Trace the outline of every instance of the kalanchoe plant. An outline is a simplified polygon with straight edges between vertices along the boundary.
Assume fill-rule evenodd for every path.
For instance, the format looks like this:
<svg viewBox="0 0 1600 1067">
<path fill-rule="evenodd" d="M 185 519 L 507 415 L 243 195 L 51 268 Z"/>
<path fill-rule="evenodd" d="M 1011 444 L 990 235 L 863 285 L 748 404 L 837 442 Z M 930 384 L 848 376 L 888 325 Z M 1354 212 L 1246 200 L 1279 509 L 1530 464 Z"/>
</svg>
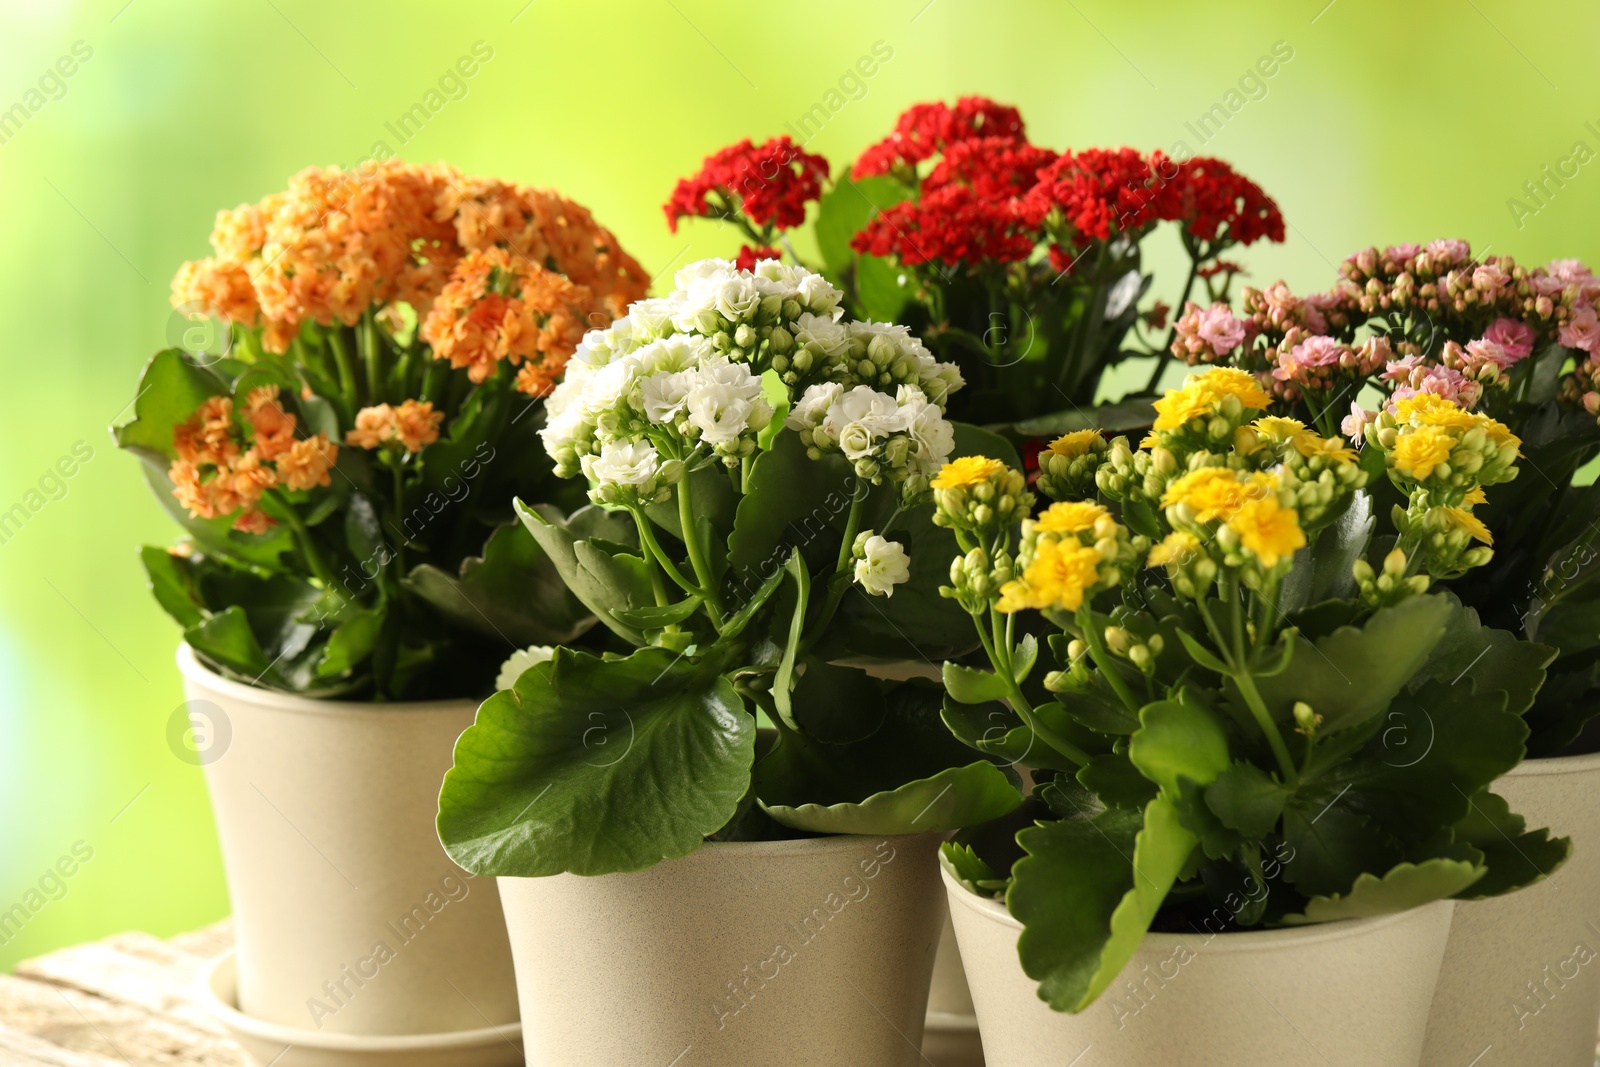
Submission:
<svg viewBox="0 0 1600 1067">
<path fill-rule="evenodd" d="M 1439 240 L 1428 244 L 1365 249 L 1346 260 L 1335 288 L 1301 298 L 1280 283 L 1264 291 L 1244 289 L 1238 314 L 1226 305 L 1190 306 L 1180 319 L 1174 352 L 1191 363 L 1224 361 L 1253 372 L 1274 396 L 1274 411 L 1311 422 L 1331 436 L 1340 425 L 1356 444 L 1402 435 L 1405 451 L 1389 451 L 1390 462 L 1425 472 L 1406 498 L 1376 493 L 1379 519 L 1401 535 L 1409 531 L 1472 558 L 1472 576 L 1450 588 L 1490 624 L 1561 649 L 1528 720 L 1534 731 L 1528 750 L 1537 756 L 1559 753 L 1600 710 L 1600 589 L 1596 542 L 1600 521 L 1600 493 L 1580 471 L 1600 454 L 1600 394 L 1594 389 L 1600 360 L 1600 280 L 1574 259 L 1526 269 L 1508 256 L 1474 257 L 1463 240 Z M 1476 463 L 1509 463 L 1520 447 L 1524 477 L 1478 501 L 1468 487 L 1487 483 Z M 1499 441 L 1473 435 L 1481 412 L 1505 428 Z M 1425 531 L 1417 527 L 1418 493 L 1433 507 Z M 1433 577 L 1450 581 L 1463 573 L 1429 563 Z"/>
<path fill-rule="evenodd" d="M 938 362 L 904 327 L 842 320 L 841 293 L 810 271 L 766 259 L 747 272 L 727 261 L 709 260 L 681 269 L 670 296 L 636 302 L 623 320 L 587 335 L 549 402 L 544 441 L 560 475 L 583 475 L 592 504 L 566 517 L 548 506 L 518 504 L 523 520 L 578 597 L 634 651 L 622 657 L 563 648 L 529 654 L 507 669 L 511 686 L 490 699 L 460 740 L 440 801 L 440 837 L 456 862 L 479 874 L 528 876 L 637 870 L 696 850 L 706 839 L 741 840 L 807 832 L 905 833 L 949 829 L 1012 811 L 1021 797 L 1003 770 L 952 740 L 939 721 L 940 688 L 928 682 L 889 683 L 836 661 L 845 653 L 946 655 L 972 645 L 964 617 L 944 607 L 937 590 L 953 541 L 930 521 L 928 480 L 955 451 L 1002 446 L 992 435 L 945 421 L 943 403 L 962 383 L 954 367 Z M 775 744 L 758 744 L 757 722 L 764 717 L 775 730 Z"/>
<path fill-rule="evenodd" d="M 1167 362 L 1166 303 L 1144 300 L 1153 280 L 1142 268 L 1141 243 L 1164 224 L 1172 224 L 1190 261 L 1180 305 L 1202 288 L 1212 299 L 1224 299 L 1241 267 L 1221 257 L 1232 247 L 1285 237 L 1281 213 L 1261 189 L 1217 159 L 1178 159 L 1126 149 L 1058 152 L 1029 143 L 1018 110 L 977 96 L 918 105 L 901 115 L 891 136 L 863 151 L 850 171 L 825 192 L 829 163 L 779 137 L 758 146 L 743 142 L 708 157 L 699 173 L 680 182 L 665 209 L 670 223 L 696 216 L 727 220 L 755 242 L 742 250 L 741 262 L 793 252 L 785 232 L 804 224 L 808 200 L 819 200 L 814 232 L 825 269 L 860 313 L 909 325 L 942 358 L 959 364 L 969 384 L 951 411 L 974 422 L 1019 424 L 1022 437 L 1081 426 L 1107 368 L 1130 356 L 1157 356 L 1149 387 L 1154 389 Z M 1101 411 L 1101 425 L 1121 412 Z M 1147 404 L 1128 408 L 1134 420 Z"/>
<path fill-rule="evenodd" d="M 350 171 L 311 168 L 292 178 L 289 190 L 217 215 L 212 257 L 183 265 L 173 282 L 174 319 L 203 341 L 157 353 L 144 370 L 130 421 L 114 430 L 119 444 L 141 457 L 151 489 L 187 532 L 177 548 L 143 550 L 152 589 L 205 662 L 232 678 L 312 695 L 385 700 L 477 695 L 490 689 L 496 664 L 517 644 L 575 640 L 595 622 L 510 512 L 512 496 L 563 503 L 575 496 L 553 474 L 539 442 L 542 401 L 583 332 L 611 320 L 649 285 L 640 268 L 584 208 L 553 193 L 458 174 L 448 167 L 385 162 Z"/>
<path fill-rule="evenodd" d="M 1529 829 L 1488 786 L 1522 758 L 1529 709 L 1554 650 L 1488 627 L 1455 597 L 1430 590 L 1430 574 L 1469 569 L 1482 558 L 1429 534 L 1447 504 L 1430 495 L 1444 471 L 1413 463 L 1415 427 L 1374 434 L 1361 461 L 1347 445 L 1282 417 L 1260 417 L 1270 399 L 1248 373 L 1219 367 L 1159 400 L 1154 432 L 1138 448 L 1085 430 L 1045 455 L 1040 490 L 1059 499 L 1037 514 L 1020 473 L 993 459 L 956 459 L 934 479 L 938 523 L 954 531 L 962 549 L 945 592 L 973 616 L 989 663 L 945 665 L 947 723 L 974 749 L 1032 767 L 1037 785 L 1024 810 L 944 846 L 946 869 L 974 893 L 1000 895 L 1021 923 L 1020 962 L 1054 1009 L 1079 1012 L 1109 986 L 1149 929 L 1211 933 L 1381 915 L 1438 899 L 1499 895 L 1545 876 L 1566 858 L 1569 843 Z M 1483 461 L 1455 487 L 1470 496 L 1511 478 L 1514 447 L 1492 443 L 1504 430 L 1481 415 L 1455 446 Z M 1374 543 L 1370 488 L 1386 475 L 1419 495 L 1398 543 Z"/>
</svg>

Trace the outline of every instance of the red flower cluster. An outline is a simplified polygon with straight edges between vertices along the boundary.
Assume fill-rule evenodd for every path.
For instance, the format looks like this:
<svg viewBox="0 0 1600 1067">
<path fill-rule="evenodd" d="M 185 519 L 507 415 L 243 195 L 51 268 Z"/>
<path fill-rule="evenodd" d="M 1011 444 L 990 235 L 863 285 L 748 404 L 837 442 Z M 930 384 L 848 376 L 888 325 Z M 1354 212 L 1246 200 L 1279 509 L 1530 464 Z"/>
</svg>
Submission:
<svg viewBox="0 0 1600 1067">
<path fill-rule="evenodd" d="M 1209 242 L 1224 234 L 1234 243 L 1249 245 L 1264 237 L 1279 243 L 1285 239 L 1284 221 L 1278 206 L 1258 185 L 1236 172 L 1226 162 L 1208 157 L 1194 157 L 1177 166 L 1178 173 L 1162 190 L 1162 218 L 1181 222 L 1194 238 Z"/>
<path fill-rule="evenodd" d="M 1159 178 L 1162 169 L 1174 167 L 1160 151 L 1147 158 L 1130 147 L 1111 150 L 1087 149 L 1075 153 L 1068 151 L 1038 173 L 1038 181 L 1028 195 L 1039 218 L 1058 206 L 1074 232 L 1074 242 L 1083 247 L 1094 240 L 1108 240 L 1114 233 L 1140 229 L 1164 216 L 1160 210 L 1163 190 Z"/>
<path fill-rule="evenodd" d="M 766 246 L 756 247 L 744 244 L 735 259 L 735 265 L 740 270 L 753 271 L 758 261 L 780 259 L 782 254 L 780 249 Z"/>
<path fill-rule="evenodd" d="M 960 98 L 953 108 L 940 102 L 915 105 L 900 115 L 892 135 L 861 152 L 852 171 L 853 177 L 859 178 L 911 167 L 961 142 L 982 138 L 1000 138 L 1015 142 L 1024 141 L 1024 125 L 1018 110 L 978 95 Z"/>
<path fill-rule="evenodd" d="M 664 208 L 671 230 L 675 233 L 679 219 L 687 217 L 725 217 L 724 205 L 713 204 L 708 198 L 715 193 L 753 222 L 762 226 L 773 224 L 779 231 L 804 224 L 807 201 L 818 199 L 831 170 L 826 158 L 805 152 L 784 135 L 757 146 L 747 139 L 707 157 L 697 175 L 681 180 Z"/>
<path fill-rule="evenodd" d="M 893 254 L 905 265 L 916 265 L 935 260 L 947 263 L 1018 262 L 1030 257 L 1038 241 L 1032 225 L 1019 212 L 1016 201 L 998 202 L 982 198 L 969 185 L 949 184 L 915 201 L 905 201 L 881 212 L 851 240 L 854 250 L 881 257 Z"/>
</svg>

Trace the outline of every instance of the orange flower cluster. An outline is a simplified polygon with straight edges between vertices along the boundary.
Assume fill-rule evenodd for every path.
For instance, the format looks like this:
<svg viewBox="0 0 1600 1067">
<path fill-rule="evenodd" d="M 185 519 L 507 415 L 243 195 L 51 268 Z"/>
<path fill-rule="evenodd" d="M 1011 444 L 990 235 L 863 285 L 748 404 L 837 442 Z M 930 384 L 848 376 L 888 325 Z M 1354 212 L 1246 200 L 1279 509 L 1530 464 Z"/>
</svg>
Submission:
<svg viewBox="0 0 1600 1067">
<path fill-rule="evenodd" d="M 288 191 L 218 214 L 211 240 L 215 255 L 182 266 L 173 280 L 172 303 L 202 302 L 233 322 L 262 327 L 266 350 L 284 353 L 304 322 L 355 324 L 369 308 L 408 304 L 423 321 L 461 264 L 467 263 L 466 291 L 481 268 L 473 254 L 500 251 L 528 269 L 538 266 L 571 285 L 560 301 L 584 300 L 579 322 L 601 315 L 607 324 L 647 291 L 649 280 L 639 265 L 583 207 L 552 192 L 464 175 L 446 165 L 413 165 L 392 161 L 366 163 L 354 170 L 310 167 L 291 179 Z M 467 347 L 477 334 L 463 336 L 449 357 L 454 365 L 476 366 L 481 360 L 531 355 L 526 341 L 510 343 L 503 355 L 491 356 Z M 558 372 L 577 340 L 560 327 L 536 352 Z M 532 305 L 531 319 L 548 316 L 547 282 L 531 297 L 512 294 Z"/>
<path fill-rule="evenodd" d="M 502 248 L 494 247 L 464 256 L 421 326 L 421 338 L 433 347 L 436 358 L 448 359 L 455 368 L 467 368 L 470 380 L 480 382 L 493 374 L 502 359 L 520 366 L 516 387 L 531 396 L 547 395 L 588 326 L 586 317 L 595 305 L 590 289 Z"/>
<path fill-rule="evenodd" d="M 267 532 L 276 522 L 257 506 L 267 490 L 279 486 L 292 492 L 330 485 L 329 471 L 336 461 L 338 448 L 322 433 L 309 437 L 297 436 L 297 419 L 279 405 L 279 386 L 269 385 L 252 389 L 246 398 L 242 421 L 236 416 L 233 399 L 222 395 L 206 399 L 187 420 L 174 428 L 175 459 L 168 472 L 177 502 L 197 518 L 211 519 L 237 514 L 232 529 L 258 534 Z"/>
<path fill-rule="evenodd" d="M 409 452 L 417 452 L 439 438 L 439 427 L 444 418 L 444 412 L 435 412 L 431 402 L 409 399 L 396 406 L 381 404 L 361 409 L 356 415 L 354 428 L 346 434 L 346 444 L 368 450 L 374 450 L 389 442 L 397 442 Z"/>
</svg>

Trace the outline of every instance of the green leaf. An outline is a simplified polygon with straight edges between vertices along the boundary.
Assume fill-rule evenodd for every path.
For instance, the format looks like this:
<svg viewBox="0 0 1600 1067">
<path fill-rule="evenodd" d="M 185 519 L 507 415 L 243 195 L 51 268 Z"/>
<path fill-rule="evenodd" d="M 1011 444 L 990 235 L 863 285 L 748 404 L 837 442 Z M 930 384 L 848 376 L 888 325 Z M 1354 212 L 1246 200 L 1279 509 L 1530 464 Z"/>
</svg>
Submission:
<svg viewBox="0 0 1600 1067">
<path fill-rule="evenodd" d="M 1032 633 L 1023 635 L 1016 645 L 1013 666 L 1013 676 L 1018 686 L 1026 681 L 1037 660 L 1038 650 L 1037 640 Z"/>
<path fill-rule="evenodd" d="M 797 726 L 812 738 L 832 744 L 851 744 L 871 736 L 881 727 L 886 712 L 884 684 L 863 670 L 832 664 L 812 658 L 806 660 L 793 693 L 792 716 Z"/>
<path fill-rule="evenodd" d="M 348 677 L 370 656 L 382 630 L 386 615 L 385 611 L 355 611 L 348 620 L 337 626 L 329 636 L 315 669 L 315 676 L 320 680 L 335 680 Z"/>
<path fill-rule="evenodd" d="M 1191 658 L 1200 666 L 1215 673 L 1225 675 L 1230 672 L 1227 664 L 1217 655 L 1208 649 L 1200 640 L 1183 630 L 1177 630 L 1178 637 Z"/>
<path fill-rule="evenodd" d="M 982 897 L 992 897 L 1004 891 L 1009 880 L 997 875 L 971 847 L 951 841 L 942 844 L 940 850 L 940 864 L 966 890 Z"/>
<path fill-rule="evenodd" d="M 942 691 L 928 683 L 914 681 L 897 684 L 887 695 L 883 725 L 875 734 L 855 744 L 835 745 L 784 730 L 775 748 L 755 768 L 756 789 L 765 810 L 784 825 L 820 833 L 908 833 L 953 829 L 994 819 L 1016 808 L 1022 800 L 1016 788 L 1001 770 L 987 761 L 973 762 L 970 751 L 946 731 L 937 714 Z"/>
<path fill-rule="evenodd" d="M 1075 779 L 1106 805 L 1140 811 L 1158 795 L 1159 786 L 1143 775 L 1123 753 L 1102 753 L 1091 757 L 1090 762 L 1076 772 Z"/>
<path fill-rule="evenodd" d="M 788 546 L 802 546 L 821 539 L 836 547 L 846 524 L 853 497 L 870 488 L 855 475 L 853 467 L 838 454 L 827 454 L 816 460 L 809 459 L 797 433 L 784 433 L 777 436 L 770 450 L 755 455 L 743 497 L 739 500 L 728 542 L 728 557 L 733 582 L 757 586 L 790 555 Z"/>
<path fill-rule="evenodd" d="M 1109 435 L 1129 433 L 1147 428 L 1151 425 L 1154 415 L 1152 404 L 1154 397 L 1134 397 L 1108 404 L 1100 404 L 1087 409 L 1075 408 L 1029 418 L 1015 423 L 1012 428 L 1020 436 L 1033 438 L 1054 437 L 1085 429 L 1097 429 Z"/>
<path fill-rule="evenodd" d="M 1119 736 L 1132 735 L 1139 727 L 1139 720 L 1128 712 L 1120 700 L 1099 691 L 1085 690 L 1070 690 L 1056 694 L 1056 700 L 1061 709 L 1076 722 L 1099 734 Z"/>
<path fill-rule="evenodd" d="M 680 623 L 693 616 L 703 602 L 703 597 L 691 596 L 674 604 L 659 606 L 651 605 L 627 611 L 613 611 L 613 617 L 625 625 L 640 630 L 660 629 Z"/>
<path fill-rule="evenodd" d="M 1249 838 L 1260 840 L 1275 829 L 1291 791 L 1269 773 L 1249 763 L 1237 761 L 1206 788 L 1205 798 L 1207 805 L 1224 825 Z"/>
<path fill-rule="evenodd" d="M 1176 699 L 1151 703 L 1140 711 L 1140 729 L 1133 734 L 1129 744 L 1129 758 L 1145 777 L 1155 782 L 1169 795 L 1176 795 L 1180 780 L 1185 778 L 1206 787 L 1231 767 L 1227 730 L 1211 713 L 1196 705 Z"/>
<path fill-rule="evenodd" d="M 1320 733 L 1328 735 L 1360 724 L 1383 712 L 1397 693 L 1414 677 L 1440 640 L 1452 609 L 1446 597 L 1425 594 L 1377 611 L 1362 628 L 1343 627 L 1314 642 L 1312 648 L 1296 647 L 1292 670 L 1256 678 L 1256 685 L 1275 721 L 1290 722 L 1294 703 L 1303 700 L 1324 718 Z M 1238 703 L 1237 691 L 1230 680 L 1228 689 Z"/>
<path fill-rule="evenodd" d="M 1354 598 L 1357 590 L 1351 567 L 1364 556 L 1375 526 L 1370 495 L 1358 491 L 1346 510 L 1330 525 L 1317 534 L 1308 549 L 1295 554 L 1292 568 L 1280 587 L 1278 610 L 1286 614 L 1292 613 L 1307 605 Z"/>
<path fill-rule="evenodd" d="M 1433 858 L 1417 864 L 1406 862 L 1395 865 L 1380 877 L 1368 872 L 1360 873 L 1346 893 L 1314 896 L 1306 902 L 1303 913 L 1286 915 L 1280 921 L 1289 926 L 1349 919 L 1370 918 L 1404 911 L 1462 893 L 1485 875 L 1486 868 L 1469 862 L 1445 858 Z"/>
<path fill-rule="evenodd" d="M 1542 881 L 1557 870 L 1571 854 L 1570 838 L 1551 838 L 1549 828 L 1527 831 L 1525 819 L 1511 812 L 1506 800 L 1485 788 L 1472 796 L 1466 816 L 1454 828 L 1455 841 L 1480 850 L 1488 867 L 1488 874 L 1469 888 L 1456 894 L 1458 899 L 1477 900 L 1505 894 Z"/>
<path fill-rule="evenodd" d="M 942 666 L 943 683 L 952 700 L 966 705 L 978 705 L 1001 700 L 1009 694 L 1009 688 L 1004 680 L 992 671 L 978 670 L 946 661 Z"/>
<path fill-rule="evenodd" d="M 835 277 L 842 275 L 853 263 L 856 254 L 849 243 L 880 211 L 912 197 L 913 190 L 900 181 L 887 176 L 870 176 L 858 179 L 843 177 L 820 198 L 814 232 L 824 264 Z"/>
<path fill-rule="evenodd" d="M 517 514 L 557 570 L 567 588 L 611 630 L 632 643 L 643 644 L 643 633 L 616 620 L 612 613 L 655 604 L 643 558 L 623 552 L 611 552 L 597 545 L 598 540 L 613 545 L 627 545 L 636 534 L 630 519 L 593 506 L 583 508 L 564 520 L 552 506 L 544 505 L 527 506 L 520 499 L 513 502 Z"/>
<path fill-rule="evenodd" d="M 513 689 L 491 696 L 456 745 L 454 767 L 445 775 L 438 821 L 439 836 L 454 861 L 475 874 L 531 877 L 567 872 L 588 875 L 639 870 L 694 851 L 733 816 L 749 784 L 756 732 L 754 719 L 715 664 L 690 660 L 659 648 L 644 648 L 623 659 L 605 659 L 560 648 L 552 661 L 524 672 Z"/>
<path fill-rule="evenodd" d="M 465 630 L 520 647 L 536 644 L 553 645 L 569 643 L 585 633 L 595 622 L 594 615 L 569 590 L 556 563 L 522 525 L 511 521 L 492 530 L 479 556 L 465 557 L 454 575 L 432 564 L 417 565 L 405 578 L 406 587 L 435 608 L 446 619 Z"/>
<path fill-rule="evenodd" d="M 203 401 L 213 396 L 230 394 L 228 383 L 214 371 L 191 362 L 182 349 L 172 348 L 156 353 L 147 364 L 141 376 L 130 420 L 113 428 L 113 435 L 118 446 L 134 452 L 164 470 L 173 457 L 173 428 L 188 419 Z"/>
<path fill-rule="evenodd" d="M 794 605 L 787 632 L 787 637 L 772 683 L 772 696 L 776 711 L 782 720 L 791 727 L 797 726 L 793 714 L 793 690 L 799 642 L 802 636 L 808 606 L 810 589 L 810 575 L 796 548 L 784 565 L 785 571 L 794 579 L 796 591 Z"/>
<path fill-rule="evenodd" d="M 245 679 L 275 684 L 277 677 L 272 664 L 263 651 L 251 627 L 244 608 L 234 604 L 185 629 L 184 640 L 205 658 Z"/>
<path fill-rule="evenodd" d="M 141 549 L 141 559 L 147 575 L 149 587 L 156 600 L 167 613 L 184 628 L 195 626 L 203 619 L 204 606 L 199 599 L 189 558 L 155 546 L 146 546 Z"/>
<path fill-rule="evenodd" d="M 1462 605 L 1452 594 L 1440 594 L 1449 598 L 1454 612 L 1447 618 L 1445 633 L 1411 686 L 1415 689 L 1429 678 L 1452 683 L 1470 677 L 1477 692 L 1505 691 L 1511 711 L 1519 716 L 1530 708 L 1546 676 L 1545 670 L 1558 654 L 1557 648 L 1521 639 L 1511 632 L 1483 626 L 1476 611 Z"/>
<path fill-rule="evenodd" d="M 895 322 L 911 297 L 910 275 L 907 270 L 888 259 L 860 253 L 856 258 L 855 271 L 856 295 L 864 318 L 878 321 Z"/>
<path fill-rule="evenodd" d="M 1332 790 L 1308 789 L 1296 794 L 1286 805 L 1282 823 L 1285 842 L 1292 851 L 1284 864 L 1285 879 L 1309 896 L 1330 894 L 1345 891 L 1359 873 L 1387 869 L 1403 859 L 1396 842 L 1361 815 L 1340 803 L 1346 798 Z"/>
<path fill-rule="evenodd" d="M 1136 952 L 1172 886 L 1196 846 L 1196 838 L 1184 829 L 1171 802 L 1157 797 L 1142 813 L 1109 810 L 1090 820 L 1064 820 L 1021 830 L 1016 839 L 1027 854 L 1014 865 L 1006 902 L 1011 913 L 1025 925 L 1017 948 L 1024 971 L 1040 983 L 1039 996 L 1057 1011 L 1082 1012 L 1106 989 Z"/>
</svg>

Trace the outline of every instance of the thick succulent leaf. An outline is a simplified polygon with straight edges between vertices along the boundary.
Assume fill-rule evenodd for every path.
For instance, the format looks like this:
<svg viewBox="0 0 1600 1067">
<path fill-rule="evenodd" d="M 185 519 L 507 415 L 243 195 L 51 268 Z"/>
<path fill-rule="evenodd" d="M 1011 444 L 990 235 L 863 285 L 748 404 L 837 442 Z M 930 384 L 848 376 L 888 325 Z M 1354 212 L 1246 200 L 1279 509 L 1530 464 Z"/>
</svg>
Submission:
<svg viewBox="0 0 1600 1067">
<path fill-rule="evenodd" d="M 413 568 L 406 578 L 406 586 L 456 626 L 491 639 L 502 639 L 514 646 L 567 644 L 588 630 L 595 621 L 594 615 L 569 591 L 555 563 L 521 524 L 510 522 L 493 530 L 483 548 L 481 556 L 464 558 L 456 575 L 429 563 Z"/>
<path fill-rule="evenodd" d="M 564 520 L 557 510 L 545 504 L 530 507 L 519 500 L 514 503 L 518 516 L 559 573 L 567 589 L 611 630 L 632 643 L 643 644 L 643 632 L 619 622 L 613 613 L 655 604 L 643 558 L 630 554 L 637 535 L 628 517 L 592 506 L 583 508 Z"/>
<path fill-rule="evenodd" d="M 1473 795 L 1467 815 L 1453 828 L 1456 841 L 1479 849 L 1489 869 L 1485 877 L 1457 895 L 1459 899 L 1475 900 L 1504 894 L 1541 881 L 1559 868 L 1571 854 L 1570 838 L 1551 838 L 1548 828 L 1529 831 L 1523 818 L 1513 813 L 1503 798 L 1485 789 Z"/>
<path fill-rule="evenodd" d="M 826 542 L 830 553 L 835 551 L 848 519 L 854 495 L 868 488 L 855 475 L 852 465 L 838 454 L 828 454 L 814 460 L 808 457 L 797 433 L 780 433 L 771 449 L 755 455 L 742 498 L 738 500 L 727 548 L 731 583 L 756 587 L 789 557 L 791 548 Z"/>
<path fill-rule="evenodd" d="M 183 627 L 195 626 L 203 619 L 205 608 L 199 597 L 191 559 L 156 546 L 146 546 L 141 549 L 141 558 L 152 594 L 165 611 Z"/>
<path fill-rule="evenodd" d="M 623 659 L 605 659 L 560 648 L 551 662 L 526 670 L 513 689 L 496 693 L 480 707 L 476 721 L 457 740 L 454 767 L 445 775 L 438 820 L 439 835 L 452 859 L 480 875 L 542 876 L 564 872 L 589 875 L 638 870 L 691 852 L 733 817 L 750 783 L 756 733 L 754 719 L 714 663 L 692 661 L 663 649 L 645 648 Z"/>
<path fill-rule="evenodd" d="M 885 691 L 887 686 L 863 670 L 828 663 L 813 659 L 807 661 L 793 692 L 792 714 L 797 726 L 809 736 L 821 742 L 846 745 L 863 740 L 877 732 L 883 723 L 886 712 Z"/>
<path fill-rule="evenodd" d="M 1364 556 L 1375 525 L 1370 495 L 1358 491 L 1349 506 L 1332 524 L 1321 530 L 1307 549 L 1297 553 L 1292 566 L 1280 589 L 1278 607 L 1283 613 L 1293 613 L 1308 605 L 1355 597 L 1356 584 L 1352 571 L 1353 564 Z"/>
<path fill-rule="evenodd" d="M 1078 764 L 1055 750 L 1040 738 L 1005 705 L 994 701 L 979 705 L 962 704 L 947 696 L 941 717 L 949 730 L 961 741 L 977 751 L 1007 764 L 1074 772 Z M 1071 722 L 1061 722 L 1057 735 L 1072 737 L 1074 729 L 1085 734 Z M 1092 745 L 1093 736 L 1083 736 L 1081 740 Z M 1042 717 L 1047 717 L 1049 709 L 1041 709 Z"/>
<path fill-rule="evenodd" d="M 755 768 L 756 791 L 765 810 L 781 823 L 799 829 L 831 833 L 905 833 L 954 829 L 998 818 L 1021 804 L 1020 792 L 1004 772 L 988 761 L 973 761 L 971 751 L 945 729 L 938 715 L 943 691 L 921 680 L 897 684 L 886 696 L 882 728 L 855 744 L 832 744 L 785 730 L 774 748 Z"/>
<path fill-rule="evenodd" d="M 1180 780 L 1187 779 L 1201 786 L 1208 786 L 1231 767 L 1227 730 L 1209 711 L 1179 698 L 1149 704 L 1140 711 L 1140 729 L 1132 735 L 1129 745 L 1129 758 L 1145 777 L 1156 783 L 1169 796 L 1177 795 Z"/>
<path fill-rule="evenodd" d="M 1009 880 L 1001 877 L 969 846 L 952 841 L 941 844 L 940 855 L 940 864 L 962 887 L 978 896 L 993 897 L 1003 894 Z"/>
<path fill-rule="evenodd" d="M 1460 894 L 1484 877 L 1487 868 L 1467 861 L 1445 858 L 1433 858 L 1416 864 L 1405 862 L 1395 865 L 1380 877 L 1368 872 L 1360 873 L 1346 893 L 1315 896 L 1308 900 L 1302 913 L 1286 915 L 1281 920 L 1285 926 L 1374 917 L 1395 913 Z"/>
<path fill-rule="evenodd" d="M 1024 971 L 1040 983 L 1039 996 L 1057 1011 L 1081 1012 L 1112 982 L 1138 948 L 1171 888 L 1196 846 L 1196 838 L 1183 827 L 1172 804 L 1158 797 L 1142 812 L 1109 810 L 1090 820 L 1061 820 L 1022 830 L 1016 838 L 1027 855 L 1015 863 L 1006 900 L 1010 912 L 1025 925 L 1017 946 Z"/>
<path fill-rule="evenodd" d="M 1444 636 L 1411 686 L 1415 688 L 1430 679 L 1451 683 L 1470 678 L 1478 692 L 1502 690 L 1508 695 L 1508 706 L 1513 713 L 1521 715 L 1530 708 L 1540 687 L 1545 682 L 1545 670 L 1559 653 L 1556 648 L 1519 638 L 1516 634 L 1482 625 L 1475 610 L 1462 606 L 1452 595 L 1446 595 L 1454 609 L 1448 618 Z"/>
<path fill-rule="evenodd" d="M 1211 810 L 1225 826 L 1249 838 L 1260 840 L 1275 829 L 1291 791 L 1272 775 L 1253 764 L 1238 761 L 1220 775 L 1205 790 L 1205 801 Z"/>
<path fill-rule="evenodd" d="M 140 379 L 131 419 L 113 428 L 113 436 L 119 446 L 134 452 L 147 461 L 164 469 L 173 457 L 173 428 L 188 419 L 202 402 L 210 397 L 229 393 L 229 383 L 213 369 L 196 365 L 182 349 L 172 348 L 156 353 L 146 365 Z"/>
<path fill-rule="evenodd" d="M 224 673 L 245 681 L 282 687 L 273 662 L 267 657 L 251 627 L 244 608 L 234 605 L 207 617 L 184 631 L 184 640 L 204 658 L 224 669 Z"/>
<path fill-rule="evenodd" d="M 1284 877 L 1307 896 L 1324 895 L 1345 891 L 1359 873 L 1390 868 L 1404 858 L 1394 839 L 1346 804 L 1349 798 L 1331 789 L 1316 788 L 1299 791 L 1286 805 L 1282 821 L 1283 837 L 1291 852 L 1284 864 Z"/>
<path fill-rule="evenodd" d="M 1294 702 L 1305 701 L 1323 718 L 1322 733 L 1329 734 L 1358 725 L 1383 712 L 1397 693 L 1415 676 L 1442 637 L 1453 607 L 1443 596 L 1427 595 L 1411 598 L 1394 607 L 1379 609 L 1362 628 L 1343 627 L 1305 647 L 1298 641 L 1293 658 L 1293 669 L 1257 679 L 1257 687 L 1276 721 L 1290 721 Z M 1230 693 L 1238 694 L 1229 682 Z"/>
<path fill-rule="evenodd" d="M 814 231 L 823 262 L 832 278 L 837 280 L 853 265 L 856 255 L 850 241 L 881 211 L 911 197 L 914 192 L 902 182 L 887 176 L 870 176 L 861 178 L 842 177 L 820 198 Z"/>
</svg>

